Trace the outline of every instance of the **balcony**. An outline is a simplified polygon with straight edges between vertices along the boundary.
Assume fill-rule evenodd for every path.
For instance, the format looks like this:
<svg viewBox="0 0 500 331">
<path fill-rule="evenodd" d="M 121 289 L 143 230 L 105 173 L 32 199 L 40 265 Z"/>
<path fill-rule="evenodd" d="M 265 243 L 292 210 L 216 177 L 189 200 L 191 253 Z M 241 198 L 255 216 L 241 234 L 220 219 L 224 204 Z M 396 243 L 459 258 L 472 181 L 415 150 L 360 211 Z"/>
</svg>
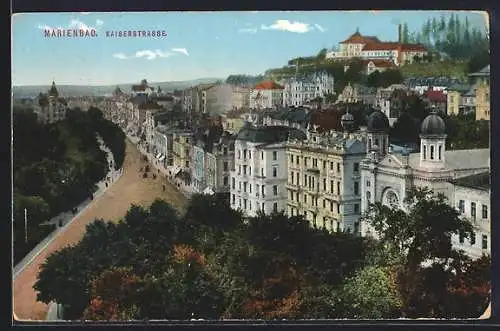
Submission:
<svg viewBox="0 0 500 331">
<path fill-rule="evenodd" d="M 298 191 L 302 191 L 302 186 L 295 184 L 288 183 L 284 186 L 286 186 L 286 188 L 291 190 Z"/>
</svg>

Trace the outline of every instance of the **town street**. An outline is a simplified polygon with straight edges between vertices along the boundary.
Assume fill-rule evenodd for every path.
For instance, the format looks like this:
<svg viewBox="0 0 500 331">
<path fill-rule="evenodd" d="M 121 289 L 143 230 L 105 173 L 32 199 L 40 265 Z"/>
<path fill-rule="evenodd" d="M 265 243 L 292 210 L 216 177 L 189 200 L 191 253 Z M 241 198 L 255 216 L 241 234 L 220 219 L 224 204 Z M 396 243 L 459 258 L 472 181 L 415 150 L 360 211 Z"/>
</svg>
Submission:
<svg viewBox="0 0 500 331">
<path fill-rule="evenodd" d="M 97 218 L 113 221 L 117 221 L 125 215 L 131 204 L 136 204 L 148 207 L 156 198 L 161 198 L 172 204 L 176 208 L 181 210 L 185 207 L 186 199 L 175 187 L 160 177 L 154 179 L 150 177 L 144 179 L 138 169 L 144 166 L 142 156 L 134 145 L 127 139 L 126 154 L 122 176 L 100 197 L 91 201 L 88 207 L 84 210 L 57 235 L 53 241 L 22 270 L 13 281 L 13 297 L 14 313 L 17 320 L 45 320 L 49 309 L 49 305 L 36 301 L 36 293 L 33 286 L 37 279 L 39 268 L 50 254 L 67 246 L 78 242 L 83 236 L 87 225 Z M 165 185 L 165 192 L 161 189 Z"/>
</svg>

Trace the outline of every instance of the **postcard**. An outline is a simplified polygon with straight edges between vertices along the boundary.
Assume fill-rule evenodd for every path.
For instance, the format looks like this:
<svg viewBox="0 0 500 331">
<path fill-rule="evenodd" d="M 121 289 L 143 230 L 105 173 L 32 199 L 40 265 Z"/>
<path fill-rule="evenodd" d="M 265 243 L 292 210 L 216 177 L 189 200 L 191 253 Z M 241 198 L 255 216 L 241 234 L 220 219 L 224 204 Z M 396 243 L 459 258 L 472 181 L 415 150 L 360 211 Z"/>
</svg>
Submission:
<svg viewBox="0 0 500 331">
<path fill-rule="evenodd" d="M 490 106 L 490 64 L 487 14 L 476 12 L 454 11 L 245 11 L 217 12 L 26 13 L 13 15 L 12 32 L 13 144 L 13 314 L 15 321 L 212 321 L 257 320 L 274 321 L 412 319 L 488 319 L 491 299 Z"/>
</svg>

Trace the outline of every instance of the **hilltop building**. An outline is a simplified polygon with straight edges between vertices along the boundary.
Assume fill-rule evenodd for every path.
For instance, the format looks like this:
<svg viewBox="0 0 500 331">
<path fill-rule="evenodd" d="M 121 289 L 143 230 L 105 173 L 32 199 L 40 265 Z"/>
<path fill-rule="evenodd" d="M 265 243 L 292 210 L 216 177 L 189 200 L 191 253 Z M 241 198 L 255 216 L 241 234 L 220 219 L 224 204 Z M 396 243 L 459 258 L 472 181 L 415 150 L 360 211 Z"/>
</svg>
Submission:
<svg viewBox="0 0 500 331">
<path fill-rule="evenodd" d="M 285 82 L 283 92 L 283 107 L 298 106 L 302 106 L 313 99 L 322 98 L 329 94 L 334 94 L 334 77 L 324 72 L 320 72 L 301 78 L 294 77 Z"/>
<path fill-rule="evenodd" d="M 476 112 L 476 120 L 490 120 L 490 65 L 489 65 L 475 73 L 468 75 L 475 80 L 475 90 Z"/>
<path fill-rule="evenodd" d="M 331 51 L 326 54 L 326 59 L 343 60 L 348 60 L 354 58 L 360 58 L 366 60 L 387 60 L 393 62 L 397 67 L 414 61 L 415 56 L 421 57 L 428 54 L 427 48 L 420 44 L 409 44 L 401 42 L 401 26 L 399 26 L 399 38 L 398 42 L 384 42 L 373 36 L 363 36 L 358 30 L 347 39 L 339 43 L 339 51 Z"/>
</svg>

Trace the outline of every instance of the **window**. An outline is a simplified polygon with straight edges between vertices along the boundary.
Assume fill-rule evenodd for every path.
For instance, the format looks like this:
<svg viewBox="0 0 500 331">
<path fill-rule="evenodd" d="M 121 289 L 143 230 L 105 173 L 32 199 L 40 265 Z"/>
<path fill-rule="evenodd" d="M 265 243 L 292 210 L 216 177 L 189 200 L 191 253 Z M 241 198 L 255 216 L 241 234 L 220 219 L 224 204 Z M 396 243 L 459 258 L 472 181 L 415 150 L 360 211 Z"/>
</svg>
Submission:
<svg viewBox="0 0 500 331">
<path fill-rule="evenodd" d="M 294 159 L 294 157 L 292 153 L 290 156 L 290 162 L 293 163 Z"/>
<path fill-rule="evenodd" d="M 369 187 L 371 186 L 371 182 L 368 180 L 367 179 L 366 186 Z"/>
<path fill-rule="evenodd" d="M 293 186 L 294 182 L 294 177 L 295 179 L 294 174 L 294 172 L 291 172 L 290 175 L 290 182 Z"/>
<path fill-rule="evenodd" d="M 228 176 L 224 176 L 223 179 L 223 185 L 226 186 L 228 185 Z"/>
<path fill-rule="evenodd" d="M 334 169 L 334 162 L 330 162 L 330 170 L 333 171 Z"/>
<path fill-rule="evenodd" d="M 277 196 L 278 194 L 278 187 L 277 185 L 273 185 L 273 192 L 274 196 Z"/>
<path fill-rule="evenodd" d="M 235 189 L 235 178 L 232 178 L 232 189 Z"/>
<path fill-rule="evenodd" d="M 243 159 L 246 159 L 247 157 L 247 151 L 245 148 L 243 151 Z"/>
<path fill-rule="evenodd" d="M 488 239 L 487 235 L 482 235 L 482 249 L 488 249 Z"/>
<path fill-rule="evenodd" d="M 247 199 L 243 199 L 245 200 L 242 202 L 244 202 L 243 207 L 244 205 L 243 209 L 246 210 L 247 208 Z"/>
<path fill-rule="evenodd" d="M 298 155 L 296 158 L 296 165 L 299 165 L 300 164 L 300 160 Z"/>
<path fill-rule="evenodd" d="M 326 199 L 323 199 L 323 208 L 326 208 Z"/>
<path fill-rule="evenodd" d="M 262 197 L 265 197 L 265 185 L 262 185 L 261 187 L 261 191 Z"/>
<path fill-rule="evenodd" d="M 316 169 L 317 165 L 317 160 L 318 159 L 314 158 L 312 160 L 313 167 L 315 167 Z"/>
<path fill-rule="evenodd" d="M 273 160 L 277 160 L 277 151 L 273 151 L 272 153 L 273 157 Z"/>
<path fill-rule="evenodd" d="M 360 204 L 354 204 L 354 211 L 355 213 L 359 213 L 360 210 L 359 205 Z"/>
<path fill-rule="evenodd" d="M 438 146 L 438 160 L 441 160 L 442 158 L 442 146 L 440 146 L 442 145 Z"/>
<path fill-rule="evenodd" d="M 337 163 L 337 172 L 338 172 L 342 171 L 340 169 L 340 163 Z"/>
<path fill-rule="evenodd" d="M 273 167 L 273 177 L 277 177 L 278 171 L 277 167 Z"/>
<path fill-rule="evenodd" d="M 431 145 L 430 148 L 430 159 L 433 160 L 434 160 L 434 145 Z"/>
<path fill-rule="evenodd" d="M 261 177 L 264 177 L 264 168 L 259 169 L 261 170 Z"/>
<path fill-rule="evenodd" d="M 223 155 L 227 155 L 228 154 L 228 150 L 227 147 L 224 147 L 223 150 Z"/>
<path fill-rule="evenodd" d="M 238 159 L 241 159 L 241 150 L 238 150 L 237 153 Z"/>
<path fill-rule="evenodd" d="M 334 189 L 334 182 L 332 179 L 330 182 L 330 193 L 332 193 L 333 195 Z"/>
<path fill-rule="evenodd" d="M 275 202 L 273 204 L 273 212 L 277 212 L 278 210 L 278 204 L 279 203 Z"/>
<path fill-rule="evenodd" d="M 463 200 L 459 200 L 459 210 L 461 214 L 462 212 L 462 215 L 465 211 L 465 201 Z"/>
<path fill-rule="evenodd" d="M 427 157 L 427 146 L 424 145 L 423 148 L 423 159 L 425 160 Z"/>
<path fill-rule="evenodd" d="M 247 166 L 245 165 L 243 165 L 243 175 L 247 175 Z"/>
<path fill-rule="evenodd" d="M 476 242 L 476 233 L 474 232 L 472 232 L 470 242 L 471 246 L 474 246 Z"/>
<path fill-rule="evenodd" d="M 482 218 L 484 219 L 488 218 L 488 206 L 483 204 L 482 207 Z"/>
<path fill-rule="evenodd" d="M 337 194 L 340 195 L 340 182 L 337 182 Z"/>
<path fill-rule="evenodd" d="M 462 245 L 464 242 L 464 234 L 465 233 L 461 232 L 459 234 L 459 241 Z"/>
<path fill-rule="evenodd" d="M 247 182 L 244 182 L 243 185 L 243 191 L 246 192 L 247 192 Z"/>
<path fill-rule="evenodd" d="M 340 214 L 340 204 L 337 203 L 336 207 L 337 205 L 337 214 Z"/>
<path fill-rule="evenodd" d="M 249 184 L 249 193 L 252 193 L 252 184 Z"/>
<path fill-rule="evenodd" d="M 471 215 L 472 219 L 475 219 L 476 215 L 476 204 L 475 202 L 471 202 Z"/>
<path fill-rule="evenodd" d="M 261 155 L 261 160 L 264 160 L 264 153 L 262 150 Z"/>
<path fill-rule="evenodd" d="M 359 171 L 359 163 L 354 163 L 354 173 L 358 173 Z"/>
<path fill-rule="evenodd" d="M 326 191 L 327 189 L 327 180 L 325 177 L 323 180 L 323 191 Z"/>
<path fill-rule="evenodd" d="M 323 169 L 327 170 L 326 169 L 326 166 L 327 162 L 325 161 L 323 161 Z"/>
<path fill-rule="evenodd" d="M 359 195 L 359 182 L 354 182 L 354 193 L 355 195 Z"/>
<path fill-rule="evenodd" d="M 261 205 L 261 210 L 264 211 L 265 211 L 265 205 L 264 201 Z"/>
<path fill-rule="evenodd" d="M 235 204 L 235 194 L 232 194 L 232 204 Z"/>
</svg>

